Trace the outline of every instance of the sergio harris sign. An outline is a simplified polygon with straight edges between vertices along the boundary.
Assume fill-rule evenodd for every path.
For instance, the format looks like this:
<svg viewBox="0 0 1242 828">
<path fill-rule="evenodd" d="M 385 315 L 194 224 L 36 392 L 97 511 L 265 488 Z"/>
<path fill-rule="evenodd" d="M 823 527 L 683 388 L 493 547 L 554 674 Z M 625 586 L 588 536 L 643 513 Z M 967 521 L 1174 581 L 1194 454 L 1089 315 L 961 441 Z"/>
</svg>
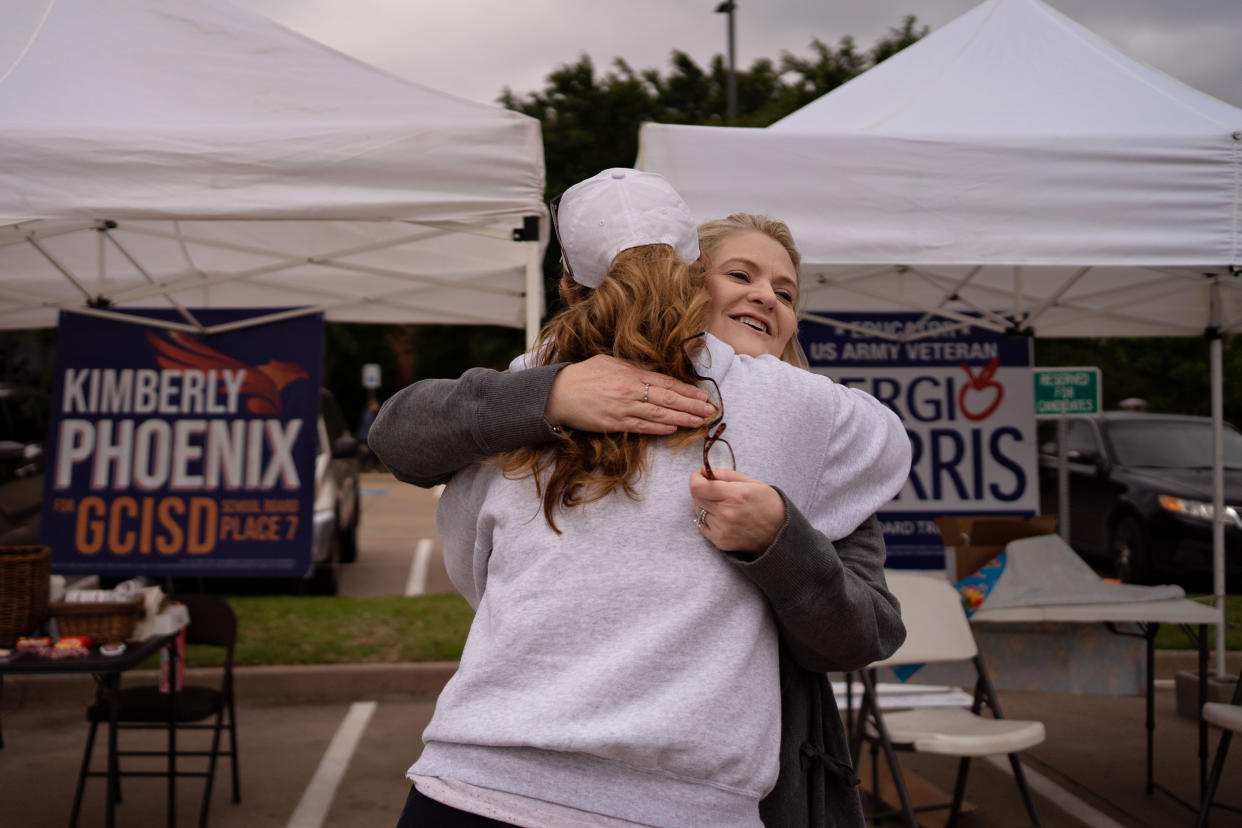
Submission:
<svg viewBox="0 0 1242 828">
<path fill-rule="evenodd" d="M 59 327 L 57 368 L 50 427 L 41 538 L 53 551 L 53 569 L 61 573 L 275 576 L 302 575 L 309 571 L 323 315 L 310 315 L 202 338 L 181 332 L 62 311 Z M 253 316 L 253 311 L 195 310 L 207 326 Z M 162 310 L 140 313 L 147 318 L 180 319 Z"/>
<path fill-rule="evenodd" d="M 943 566 L 944 549 L 934 518 L 956 514 L 1033 515 L 1038 509 L 1038 484 L 1033 416 L 1032 347 L 1029 337 L 1010 337 L 975 327 L 961 328 L 948 320 L 930 319 L 919 313 L 872 314 L 832 313 L 833 317 L 861 328 L 896 335 L 933 332 L 932 336 L 898 342 L 858 331 L 803 321 L 799 335 L 813 369 L 843 384 L 866 389 L 900 416 L 911 439 L 913 455 L 909 479 L 899 496 L 880 514 L 891 567 L 936 568 Z"/>
</svg>

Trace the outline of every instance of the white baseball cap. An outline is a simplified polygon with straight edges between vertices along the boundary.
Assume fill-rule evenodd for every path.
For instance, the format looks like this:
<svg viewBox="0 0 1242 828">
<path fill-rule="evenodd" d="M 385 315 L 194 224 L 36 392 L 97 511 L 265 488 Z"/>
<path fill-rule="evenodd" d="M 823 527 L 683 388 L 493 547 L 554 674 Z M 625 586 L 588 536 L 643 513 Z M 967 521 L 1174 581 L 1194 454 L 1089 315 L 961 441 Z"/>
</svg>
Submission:
<svg viewBox="0 0 1242 828">
<path fill-rule="evenodd" d="M 568 271 L 577 283 L 594 289 L 599 286 L 616 255 L 626 249 L 651 244 L 669 244 L 687 264 L 699 258 L 697 228 L 688 206 L 662 175 L 625 168 L 610 168 L 569 188 L 552 205 L 554 223 Z"/>
</svg>

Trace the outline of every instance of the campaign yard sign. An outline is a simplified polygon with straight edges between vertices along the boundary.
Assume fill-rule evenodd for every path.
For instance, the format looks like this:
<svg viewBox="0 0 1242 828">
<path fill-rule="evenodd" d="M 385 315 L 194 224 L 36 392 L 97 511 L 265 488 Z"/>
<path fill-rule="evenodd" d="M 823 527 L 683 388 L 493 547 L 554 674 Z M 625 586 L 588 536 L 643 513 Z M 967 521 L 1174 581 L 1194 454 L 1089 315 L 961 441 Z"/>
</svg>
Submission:
<svg viewBox="0 0 1242 828">
<path fill-rule="evenodd" d="M 317 444 L 323 318 L 319 313 L 204 337 L 144 324 L 63 311 L 60 317 L 40 541 L 52 548 L 54 571 L 65 573 L 172 576 L 302 576 L 311 566 L 314 467 Z M 257 315 L 254 310 L 193 310 L 208 327 Z M 146 319 L 182 321 L 173 311 L 130 311 Z"/>
<path fill-rule="evenodd" d="M 874 314 L 824 312 L 861 330 L 802 321 L 799 335 L 812 369 L 844 384 L 868 391 L 900 416 L 912 443 L 912 468 L 906 485 L 880 517 L 888 550 L 888 566 L 896 568 L 942 568 L 945 552 L 934 518 L 952 515 L 1033 515 L 1039 507 L 1030 338 L 1009 336 L 916 313 Z M 924 338 L 893 341 L 867 332 L 872 330 L 894 335 L 932 334 Z"/>
</svg>

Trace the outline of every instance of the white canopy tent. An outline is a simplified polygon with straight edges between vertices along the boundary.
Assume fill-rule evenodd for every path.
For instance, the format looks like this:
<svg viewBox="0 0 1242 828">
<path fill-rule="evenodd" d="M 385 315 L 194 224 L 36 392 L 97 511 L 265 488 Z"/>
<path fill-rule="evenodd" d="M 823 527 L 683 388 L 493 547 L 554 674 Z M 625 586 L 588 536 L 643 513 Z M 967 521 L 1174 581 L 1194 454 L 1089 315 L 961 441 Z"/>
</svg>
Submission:
<svg viewBox="0 0 1242 828">
<path fill-rule="evenodd" d="M 711 128 L 647 124 L 641 130 L 639 167 L 666 174 L 702 221 L 738 211 L 769 213 L 788 222 L 804 256 L 802 276 L 806 307 L 813 311 L 915 311 L 996 330 L 1060 336 L 1210 336 L 1217 441 L 1215 553 L 1218 602 L 1224 591 L 1222 472 L 1220 459 L 1221 381 L 1219 334 L 1242 332 L 1242 112 L 1130 59 L 1039 0 L 988 0 L 953 22 L 767 129 Z M 1218 636 L 1219 669 L 1223 669 L 1223 634 Z M 819 313 L 810 317 L 850 327 Z"/>
<path fill-rule="evenodd" d="M 328 320 L 385 323 L 469 323 L 525 327 L 533 338 L 543 311 L 542 273 L 544 168 L 539 122 L 524 115 L 459 99 L 392 76 L 219 0 L 47 0 L 8 5 L 0 42 L 0 329 L 55 326 L 59 308 L 108 315 L 107 308 L 178 307 L 188 330 L 205 331 L 187 307 L 296 308 L 288 313 L 323 312 Z"/>
</svg>

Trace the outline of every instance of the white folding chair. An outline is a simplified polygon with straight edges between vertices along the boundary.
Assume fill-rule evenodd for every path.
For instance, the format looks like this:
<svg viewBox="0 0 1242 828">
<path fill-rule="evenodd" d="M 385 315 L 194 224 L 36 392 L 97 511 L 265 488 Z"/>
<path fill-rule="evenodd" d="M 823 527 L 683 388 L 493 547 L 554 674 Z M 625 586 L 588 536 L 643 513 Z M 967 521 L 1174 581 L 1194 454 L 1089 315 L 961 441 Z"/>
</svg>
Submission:
<svg viewBox="0 0 1242 828">
<path fill-rule="evenodd" d="M 956 589 L 940 577 L 886 570 L 887 585 L 900 602 L 908 638 L 894 655 L 859 672 L 864 689 L 851 747 L 856 763 L 862 740 L 870 745 L 873 791 L 878 783 L 878 752 L 883 751 L 902 807 L 894 811 L 872 815 L 872 820 L 903 813 L 910 828 L 917 828 L 915 812 L 950 808 L 947 825 L 953 825 L 959 815 L 972 756 L 1007 754 L 1023 801 L 1034 825 L 1041 826 L 1017 753 L 1045 741 L 1043 722 L 1004 719 Z M 973 663 L 977 676 L 972 708 L 922 708 L 885 712 L 879 707 L 876 690 L 877 668 L 968 660 Z M 952 802 L 913 807 L 896 754 L 898 750 L 960 757 Z M 980 715 L 984 703 L 991 710 L 991 717 Z"/>
<path fill-rule="evenodd" d="M 1210 702 L 1204 704 L 1202 710 L 1203 719 L 1212 724 L 1221 728 L 1222 732 L 1213 764 L 1200 806 L 1196 828 L 1201 828 L 1207 824 L 1208 815 L 1211 807 L 1219 807 L 1236 811 L 1237 809 L 1225 805 L 1212 803 L 1221 777 L 1226 756 L 1234 733 L 1242 733 L 1242 676 L 1240 674 L 1230 703 Z"/>
</svg>

